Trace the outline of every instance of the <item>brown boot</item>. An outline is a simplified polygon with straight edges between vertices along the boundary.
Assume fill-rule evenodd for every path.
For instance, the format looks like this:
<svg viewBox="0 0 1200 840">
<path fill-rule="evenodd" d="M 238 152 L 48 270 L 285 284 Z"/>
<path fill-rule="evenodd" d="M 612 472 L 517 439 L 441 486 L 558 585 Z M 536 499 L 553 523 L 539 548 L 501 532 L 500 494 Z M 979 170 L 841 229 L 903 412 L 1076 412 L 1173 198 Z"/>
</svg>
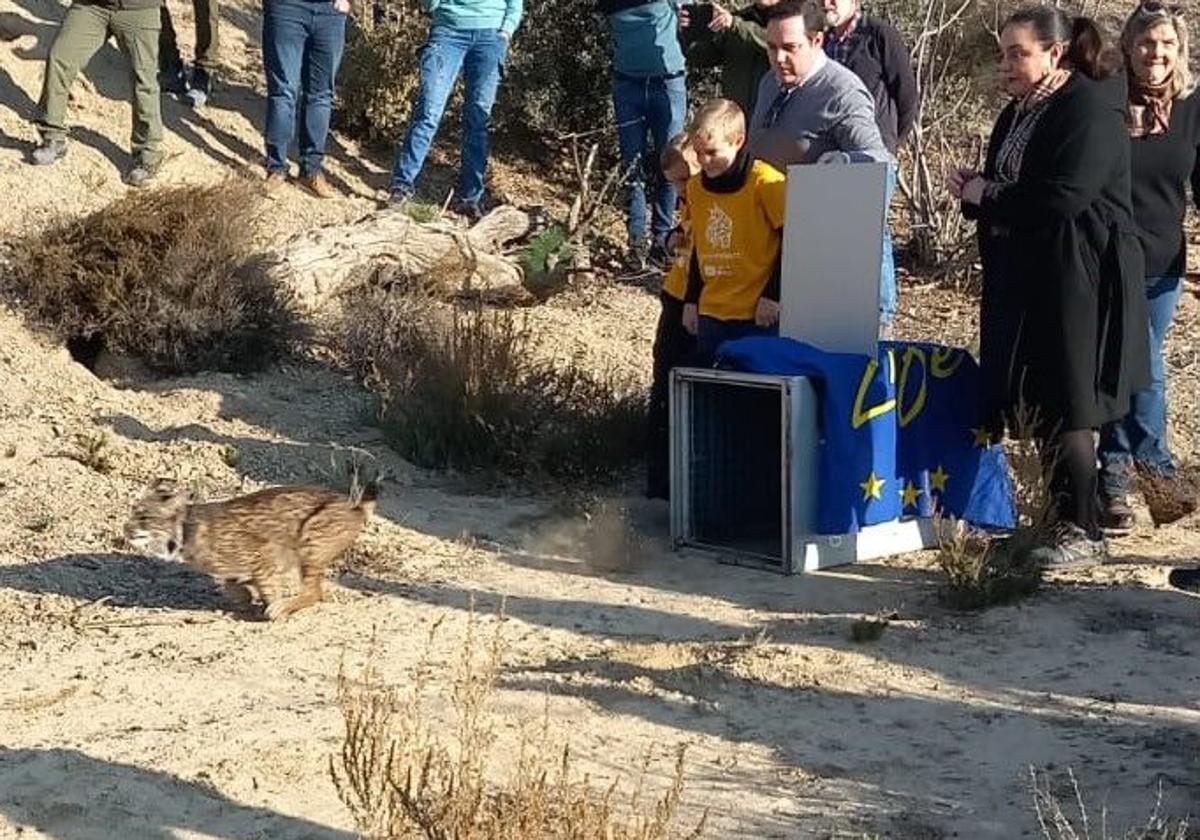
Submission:
<svg viewBox="0 0 1200 840">
<path fill-rule="evenodd" d="M 325 199 L 337 198 L 338 194 L 321 172 L 316 172 L 309 174 L 303 175 L 298 179 L 301 186 L 305 187 L 311 194 L 318 198 Z"/>
<path fill-rule="evenodd" d="M 264 182 L 264 191 L 269 195 L 276 195 L 286 185 L 287 179 L 286 173 L 277 171 L 269 171 L 266 176 Z"/>
<path fill-rule="evenodd" d="M 1126 535 L 1132 531 L 1135 523 L 1135 517 L 1133 512 L 1124 496 L 1116 496 L 1112 497 L 1101 495 L 1101 524 L 1104 531 L 1107 535 L 1114 536 Z"/>
</svg>

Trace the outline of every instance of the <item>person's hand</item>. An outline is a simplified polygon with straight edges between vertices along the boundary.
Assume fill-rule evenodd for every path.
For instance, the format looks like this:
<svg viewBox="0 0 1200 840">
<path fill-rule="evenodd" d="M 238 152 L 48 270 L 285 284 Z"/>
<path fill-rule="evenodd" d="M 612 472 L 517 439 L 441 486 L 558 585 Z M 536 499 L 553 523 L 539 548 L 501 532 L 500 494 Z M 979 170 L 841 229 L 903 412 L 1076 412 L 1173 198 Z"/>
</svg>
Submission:
<svg viewBox="0 0 1200 840">
<path fill-rule="evenodd" d="M 987 181 L 982 177 L 977 175 L 962 185 L 961 196 L 961 201 L 967 204 L 978 205 L 981 204 Z"/>
<path fill-rule="evenodd" d="M 838 150 L 831 150 L 821 154 L 816 161 L 817 164 L 843 164 L 851 162 L 850 156 L 845 152 Z"/>
<path fill-rule="evenodd" d="M 691 21 L 690 14 L 688 10 L 688 6 L 681 6 L 677 13 L 677 27 L 680 32 L 689 28 Z"/>
<path fill-rule="evenodd" d="M 712 2 L 713 10 L 713 17 L 709 27 L 710 31 L 719 33 L 729 30 L 733 24 L 733 17 L 732 13 L 720 5 Z"/>
<path fill-rule="evenodd" d="M 336 12 L 347 15 L 351 13 L 351 5 L 350 0 L 333 0 L 333 6 Z"/>
<path fill-rule="evenodd" d="M 693 303 L 686 303 L 683 309 L 682 324 L 686 332 L 693 336 L 697 335 L 698 329 L 698 305 Z"/>
<path fill-rule="evenodd" d="M 956 167 L 948 170 L 946 174 L 947 184 L 948 189 L 954 197 L 961 200 L 963 187 L 969 181 L 979 176 L 978 171 L 970 168 L 960 167 Z"/>
<path fill-rule="evenodd" d="M 665 248 L 669 254 L 677 255 L 683 244 L 684 235 L 681 229 L 677 227 L 669 232 L 664 242 Z"/>
<path fill-rule="evenodd" d="M 775 326 L 778 322 L 780 317 L 780 304 L 776 301 L 765 298 L 760 298 L 756 306 L 755 313 L 755 324 L 760 327 L 767 328 Z"/>
</svg>

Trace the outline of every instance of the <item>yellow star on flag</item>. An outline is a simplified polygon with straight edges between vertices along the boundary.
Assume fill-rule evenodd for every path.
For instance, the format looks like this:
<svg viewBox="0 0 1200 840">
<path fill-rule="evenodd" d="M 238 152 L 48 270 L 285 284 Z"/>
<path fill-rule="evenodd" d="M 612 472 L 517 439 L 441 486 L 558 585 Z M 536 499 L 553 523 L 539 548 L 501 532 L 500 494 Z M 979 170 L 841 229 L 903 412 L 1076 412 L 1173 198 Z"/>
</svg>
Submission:
<svg viewBox="0 0 1200 840">
<path fill-rule="evenodd" d="M 859 485 L 863 491 L 863 500 L 878 499 L 882 499 L 882 491 L 886 483 L 884 479 L 880 478 L 872 471 L 866 480 Z"/>
<path fill-rule="evenodd" d="M 982 448 L 988 448 L 991 444 L 991 433 L 985 428 L 980 427 L 978 428 L 972 428 L 971 432 L 973 436 L 974 446 Z"/>
<path fill-rule="evenodd" d="M 923 492 L 910 481 L 905 484 L 901 494 L 903 507 L 915 507 L 918 500 Z"/>
<path fill-rule="evenodd" d="M 943 467 L 939 464 L 934 472 L 930 474 L 930 482 L 933 490 L 940 492 L 944 492 L 950 475 L 944 471 Z"/>
</svg>

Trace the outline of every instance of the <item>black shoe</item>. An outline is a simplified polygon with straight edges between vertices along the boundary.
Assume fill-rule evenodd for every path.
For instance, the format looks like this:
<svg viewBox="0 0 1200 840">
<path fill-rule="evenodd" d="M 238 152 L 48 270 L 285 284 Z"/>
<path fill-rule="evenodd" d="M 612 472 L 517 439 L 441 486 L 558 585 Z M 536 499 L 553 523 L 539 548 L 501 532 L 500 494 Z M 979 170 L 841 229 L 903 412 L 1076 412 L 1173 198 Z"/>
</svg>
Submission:
<svg viewBox="0 0 1200 840">
<path fill-rule="evenodd" d="M 450 207 L 451 211 L 463 217 L 471 224 L 477 223 L 485 214 L 480 202 L 454 201 Z"/>
<path fill-rule="evenodd" d="M 125 175 L 123 180 L 129 187 L 140 188 L 148 186 L 157 176 L 160 169 L 159 165 L 150 165 L 138 163 Z"/>
<path fill-rule="evenodd" d="M 1200 595 L 1200 568 L 1177 568 L 1170 571 L 1168 581 L 1170 586 L 1192 595 Z"/>
<path fill-rule="evenodd" d="M 647 240 L 641 239 L 632 241 L 626 254 L 625 263 L 627 269 L 636 272 L 644 272 L 647 268 L 650 252 L 650 245 Z"/>
<path fill-rule="evenodd" d="M 186 76 L 182 67 L 172 69 L 160 70 L 159 75 L 159 84 L 161 92 L 179 97 L 186 95 L 188 88 Z"/>
<path fill-rule="evenodd" d="M 1114 536 L 1126 535 L 1132 531 L 1135 523 L 1135 517 L 1124 496 L 1102 496 L 1101 525 L 1107 535 Z"/>
<path fill-rule="evenodd" d="M 30 160 L 32 164 L 40 166 L 53 164 L 66 155 L 67 142 L 64 138 L 45 138 L 31 153 Z"/>
<path fill-rule="evenodd" d="M 1072 523 L 1064 523 L 1058 529 L 1052 544 L 1034 548 L 1029 554 L 1029 559 L 1047 569 L 1070 569 L 1101 565 L 1108 559 L 1107 545 L 1103 537 L 1092 539 L 1083 529 Z"/>
<path fill-rule="evenodd" d="M 674 262 L 673 256 L 663 244 L 655 243 L 649 250 L 647 257 L 647 262 L 653 267 L 662 271 L 669 271 Z"/>
<path fill-rule="evenodd" d="M 213 82 L 212 76 L 204 68 L 196 67 L 193 71 L 187 89 L 187 98 L 193 108 L 202 108 L 208 101 L 212 94 Z"/>
</svg>

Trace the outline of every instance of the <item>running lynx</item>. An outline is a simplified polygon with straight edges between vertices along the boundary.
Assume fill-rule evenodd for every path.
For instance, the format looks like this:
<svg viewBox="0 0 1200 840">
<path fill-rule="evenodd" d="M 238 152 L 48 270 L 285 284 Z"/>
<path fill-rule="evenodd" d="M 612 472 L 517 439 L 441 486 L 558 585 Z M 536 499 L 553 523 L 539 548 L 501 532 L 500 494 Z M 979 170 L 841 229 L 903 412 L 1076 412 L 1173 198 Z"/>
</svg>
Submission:
<svg viewBox="0 0 1200 840">
<path fill-rule="evenodd" d="M 374 510 L 378 482 L 368 485 L 356 500 L 323 488 L 304 486 L 275 487 L 218 502 L 194 503 L 191 494 L 166 478 L 155 481 L 135 506 L 124 528 L 126 539 L 137 549 L 166 560 L 181 560 L 208 574 L 224 586 L 226 597 L 240 608 L 261 600 L 267 619 L 277 620 L 321 600 L 324 574 L 331 562 L 349 548 Z M 299 580 L 300 592 L 287 597 L 288 586 Z"/>
</svg>

